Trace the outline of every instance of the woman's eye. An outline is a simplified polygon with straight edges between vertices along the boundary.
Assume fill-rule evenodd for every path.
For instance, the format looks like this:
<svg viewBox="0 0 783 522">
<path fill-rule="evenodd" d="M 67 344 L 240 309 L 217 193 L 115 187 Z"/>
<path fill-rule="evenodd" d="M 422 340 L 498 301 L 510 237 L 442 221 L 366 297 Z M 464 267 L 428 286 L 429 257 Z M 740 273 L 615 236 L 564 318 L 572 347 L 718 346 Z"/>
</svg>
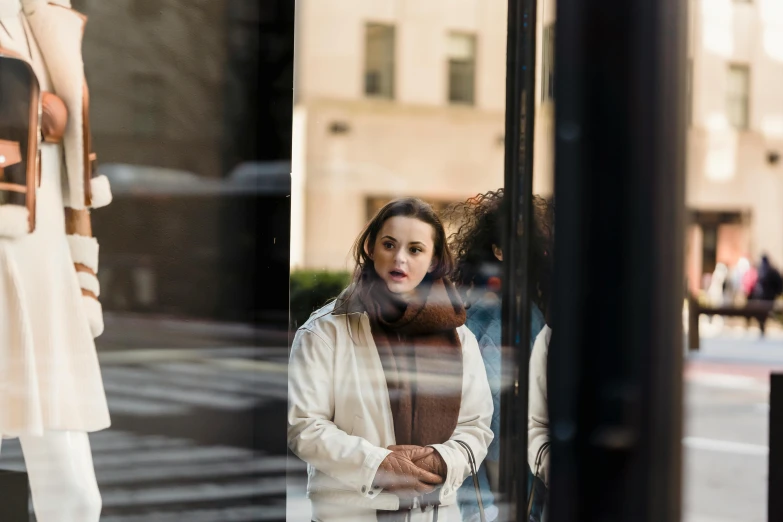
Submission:
<svg viewBox="0 0 783 522">
<path fill-rule="evenodd" d="M 384 243 L 383 244 L 384 248 L 391 250 L 394 246 L 394 244 L 390 242 L 386 242 Z"/>
<path fill-rule="evenodd" d="M 421 249 L 417 247 L 414 247 L 410 249 L 411 253 L 417 254 L 422 252 L 422 250 Z"/>
</svg>

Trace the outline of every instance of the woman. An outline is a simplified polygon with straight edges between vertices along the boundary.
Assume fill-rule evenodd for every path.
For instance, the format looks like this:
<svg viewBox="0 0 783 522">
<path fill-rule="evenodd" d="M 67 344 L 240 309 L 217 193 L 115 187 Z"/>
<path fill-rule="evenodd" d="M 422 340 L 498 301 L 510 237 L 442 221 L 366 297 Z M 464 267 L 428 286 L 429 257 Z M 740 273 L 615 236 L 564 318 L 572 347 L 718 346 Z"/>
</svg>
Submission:
<svg viewBox="0 0 783 522">
<path fill-rule="evenodd" d="M 459 229 L 450 238 L 450 244 L 457 257 L 455 280 L 462 291 L 468 304 L 466 324 L 477 338 L 493 396 L 493 415 L 491 425 L 494 436 L 486 458 L 479 471 L 479 480 L 488 520 L 493 520 L 497 513 L 490 485 L 497 486 L 499 451 L 501 352 L 501 304 L 500 295 L 503 254 L 501 246 L 502 221 L 505 210 L 503 188 L 499 190 L 478 195 L 450 209 L 449 216 L 451 220 L 460 223 Z M 546 326 L 542 310 L 546 311 L 549 292 L 550 271 L 551 233 L 553 221 L 553 203 L 534 195 L 531 254 L 528 264 L 534 283 L 533 299 L 530 305 L 530 345 L 531 351 L 537 335 Z M 466 521 L 478 520 L 478 506 L 472 481 L 468 480 L 459 490 L 460 507 Z"/>
<path fill-rule="evenodd" d="M 288 443 L 293 452 L 309 465 L 308 495 L 312 502 L 314 521 L 369 521 L 458 522 L 462 520 L 456 504 L 456 491 L 470 472 L 468 451 L 459 443 L 467 444 L 479 464 L 493 436 L 489 426 L 492 404 L 487 379 L 475 338 L 464 325 L 466 311 L 448 277 L 454 265 L 441 222 L 429 205 L 415 198 L 397 199 L 383 207 L 358 237 L 353 248 L 356 267 L 353 283 L 336 301 L 315 312 L 297 332 L 292 347 L 289 370 Z"/>
<path fill-rule="evenodd" d="M 528 434 L 528 463 L 532 470 L 537 471 L 537 476 L 548 489 L 549 485 L 549 420 L 547 396 L 547 367 L 548 351 L 552 333 L 551 327 L 545 325 L 535 340 L 533 350 L 530 358 L 529 375 Z"/>
<path fill-rule="evenodd" d="M 106 178 L 92 178 L 87 94 L 80 48 L 85 18 L 71 9 L 67 0 L 0 0 L 0 44 L 6 56 L 15 56 L 31 65 L 43 93 L 42 143 L 40 147 L 40 185 L 37 192 L 35 228 L 29 231 L 27 208 L 10 203 L 0 206 L 0 349 L 0 435 L 19 438 L 26 463 L 37 520 L 41 522 L 97 522 L 102 508 L 94 471 L 88 433 L 109 427 L 110 420 L 93 338 L 101 333 L 103 326 L 97 277 L 98 243 L 91 237 L 89 209 L 107 204 L 111 199 Z M 12 226 L 17 217 L 24 226 Z"/>
</svg>

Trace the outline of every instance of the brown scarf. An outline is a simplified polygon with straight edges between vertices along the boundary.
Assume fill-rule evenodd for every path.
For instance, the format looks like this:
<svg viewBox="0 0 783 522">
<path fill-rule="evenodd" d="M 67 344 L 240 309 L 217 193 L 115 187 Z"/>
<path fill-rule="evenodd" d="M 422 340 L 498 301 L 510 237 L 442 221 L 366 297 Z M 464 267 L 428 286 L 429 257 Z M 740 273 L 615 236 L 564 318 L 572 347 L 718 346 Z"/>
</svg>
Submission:
<svg viewBox="0 0 783 522">
<path fill-rule="evenodd" d="M 384 282 L 378 281 L 369 284 L 367 289 L 359 294 L 359 299 L 369 316 L 373 338 L 383 364 L 390 400 L 396 441 L 397 445 L 410 444 L 422 446 L 442 443 L 450 439 L 457 425 L 461 402 L 463 368 L 462 363 L 462 348 L 456 328 L 464 324 L 466 317 L 465 309 L 454 286 L 449 281 L 437 280 L 429 284 L 424 282 L 418 287 L 416 296 L 407 303 L 388 291 Z M 379 512 L 378 520 L 396 520 L 406 512 Z M 429 499 L 422 499 L 425 506 Z"/>
</svg>

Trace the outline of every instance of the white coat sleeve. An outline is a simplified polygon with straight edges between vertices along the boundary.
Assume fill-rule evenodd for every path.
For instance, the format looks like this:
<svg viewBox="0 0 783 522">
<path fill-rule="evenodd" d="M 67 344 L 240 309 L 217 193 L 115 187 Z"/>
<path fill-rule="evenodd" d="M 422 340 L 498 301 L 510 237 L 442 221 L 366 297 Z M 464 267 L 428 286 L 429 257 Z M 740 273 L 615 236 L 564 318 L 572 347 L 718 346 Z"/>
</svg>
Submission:
<svg viewBox="0 0 783 522">
<path fill-rule="evenodd" d="M 450 440 L 442 444 L 432 445 L 443 458 L 447 466 L 447 475 L 440 493 L 441 500 L 456 491 L 471 472 L 467 451 L 454 440 L 464 441 L 472 449 L 477 467 L 481 465 L 493 436 L 490 426 L 493 409 L 493 403 L 484 365 L 475 336 L 466 328 L 463 340 L 463 378 L 461 403 L 458 423 Z"/>
<path fill-rule="evenodd" d="M 308 329 L 301 329 L 296 333 L 292 346 L 289 368 L 288 446 L 296 455 L 319 471 L 341 482 L 358 493 L 369 498 L 377 496 L 382 489 L 371 486 L 377 471 L 382 462 L 391 451 L 374 445 L 363 438 L 350 435 L 334 424 L 334 349 L 319 335 Z"/>
<path fill-rule="evenodd" d="M 536 338 L 530 360 L 529 373 L 529 383 L 530 387 L 528 413 L 528 462 L 531 469 L 535 474 L 536 468 L 536 460 L 539 450 L 549 439 L 549 424 L 547 394 L 547 365 L 548 347 L 552 330 L 546 325 Z M 541 463 L 539 471 L 539 476 L 548 487 L 549 447 L 542 451 Z"/>
</svg>

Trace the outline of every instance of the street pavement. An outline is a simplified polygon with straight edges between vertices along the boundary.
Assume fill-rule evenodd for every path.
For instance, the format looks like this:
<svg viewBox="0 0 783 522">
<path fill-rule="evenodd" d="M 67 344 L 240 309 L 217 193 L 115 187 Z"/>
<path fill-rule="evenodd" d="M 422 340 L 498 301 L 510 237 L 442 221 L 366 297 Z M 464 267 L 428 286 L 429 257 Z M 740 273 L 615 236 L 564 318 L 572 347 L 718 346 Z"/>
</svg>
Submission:
<svg viewBox="0 0 783 522">
<path fill-rule="evenodd" d="M 309 521 L 309 503 L 304 497 L 305 471 L 303 463 L 287 455 L 285 444 L 287 332 L 251 328 L 246 326 L 107 315 L 107 332 L 99 341 L 99 353 L 113 424 L 110 429 L 90 435 L 96 472 L 104 503 L 102 522 L 257 522 L 282 520 Z M 758 330 L 739 326 L 706 324 L 700 352 L 687 354 L 685 367 L 684 522 L 759 522 L 766 521 L 769 372 L 783 369 L 783 330 L 771 328 L 766 339 L 759 339 Z M 24 470 L 23 456 L 16 440 L 5 441 L 0 454 L 0 468 Z"/>
<path fill-rule="evenodd" d="M 286 472 L 293 487 L 304 481 L 304 465 L 287 461 L 285 439 L 287 332 L 233 325 L 106 314 L 106 334 L 99 339 L 98 350 L 113 427 L 90 435 L 96 474 L 103 501 L 102 522 L 255 522 L 285 520 Z M 24 470 L 24 459 L 17 440 L 7 440 L 0 451 L 0 468 Z"/>
<path fill-rule="evenodd" d="M 746 328 L 743 323 L 734 321 L 715 325 L 705 324 L 700 330 L 704 333 L 701 351 L 688 354 L 685 369 L 684 507 L 684 522 L 765 522 L 767 518 L 769 376 L 771 372 L 783 372 L 783 331 L 773 325 L 762 339 L 757 328 Z"/>
</svg>

